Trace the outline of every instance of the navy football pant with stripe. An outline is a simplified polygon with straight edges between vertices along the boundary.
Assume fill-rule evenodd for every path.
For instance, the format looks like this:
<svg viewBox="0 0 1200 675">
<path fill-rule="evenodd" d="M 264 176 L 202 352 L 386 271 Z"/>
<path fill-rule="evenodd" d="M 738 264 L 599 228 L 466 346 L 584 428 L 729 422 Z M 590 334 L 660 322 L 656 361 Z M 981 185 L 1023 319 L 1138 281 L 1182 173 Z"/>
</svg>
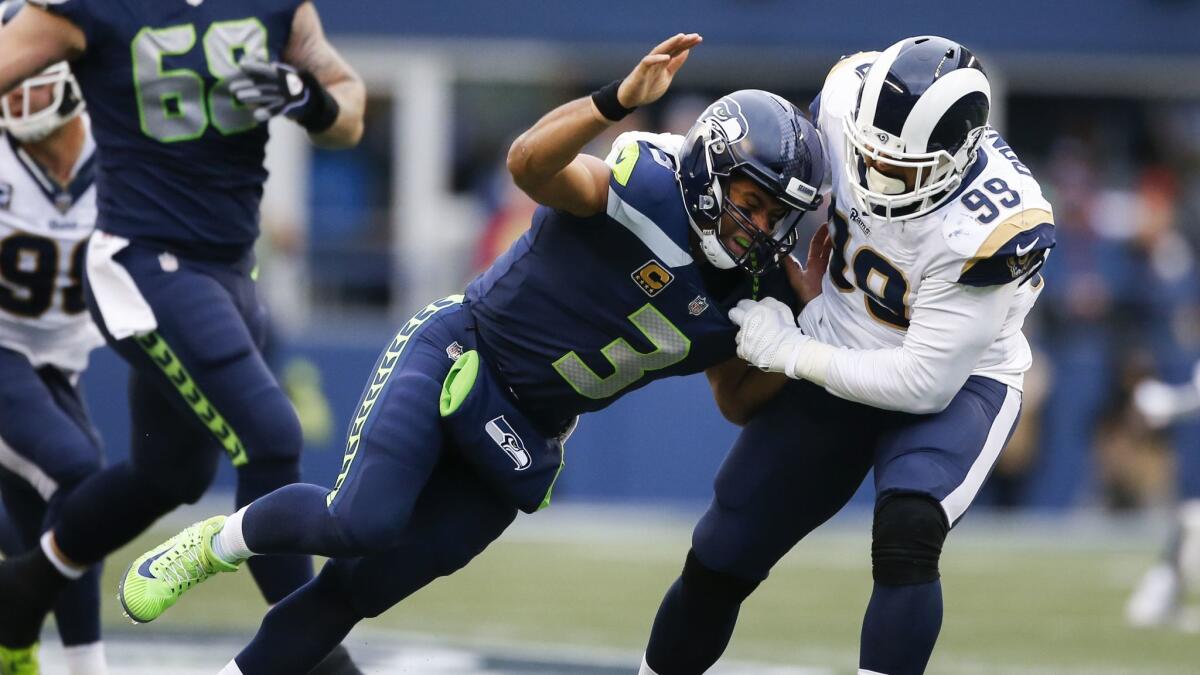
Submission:
<svg viewBox="0 0 1200 675">
<path fill-rule="evenodd" d="M 106 265 L 116 265 L 133 280 L 138 294 L 153 314 L 157 327 L 150 334 L 114 339 L 98 304 L 90 278 L 86 289 L 89 308 L 109 343 L 132 366 L 129 391 L 132 426 L 130 458 L 85 481 L 66 503 L 54 529 L 58 545 L 71 560 L 85 563 L 100 559 L 134 538 L 150 524 L 180 504 L 196 502 L 209 486 L 222 455 L 237 467 L 237 502 L 239 506 L 299 479 L 299 456 L 303 440 L 295 411 L 261 355 L 267 321 L 252 278 L 253 257 L 230 263 L 190 259 L 134 242 L 119 251 Z M 312 577 L 311 561 L 307 556 L 269 557 L 252 560 L 249 567 L 267 602 L 276 603 Z"/>
<path fill-rule="evenodd" d="M 101 443 L 91 424 L 78 391 L 66 374 L 51 365 L 35 369 L 25 355 L 0 347 L 0 497 L 3 501 L 8 531 L 0 547 L 4 554 L 11 557 L 38 547 L 41 533 L 52 522 L 64 501 L 80 482 L 101 469 L 102 460 Z M 68 646 L 94 643 L 100 639 L 99 610 L 100 565 L 96 565 L 83 576 L 66 587 L 55 606 L 56 621 L 63 643 Z"/>
<path fill-rule="evenodd" d="M 453 297 L 430 304 L 408 322 L 376 362 L 350 426 L 347 454 L 333 491 L 313 485 L 291 485 L 255 501 L 244 513 L 242 529 L 247 546 L 256 553 L 304 552 L 332 557 L 318 577 L 269 612 L 254 640 L 235 660 L 246 675 L 304 673 L 338 643 L 358 620 L 377 615 L 435 579 L 458 571 L 496 539 L 515 518 L 516 509 L 460 458 L 446 437 L 438 406 L 442 385 L 457 353 L 476 347 L 468 310 Z"/>
<path fill-rule="evenodd" d="M 876 409 L 840 399 L 807 382 L 791 382 L 750 421 L 715 477 L 713 502 L 694 530 L 688 566 L 664 598 L 654 625 L 646 656 L 649 666 L 661 675 L 702 673 L 718 659 L 732 633 L 741 600 L 766 578 L 773 565 L 805 536 L 840 510 L 850 499 L 873 468 L 877 518 L 874 527 L 875 589 L 864 620 L 860 668 L 897 675 L 923 671 L 940 627 L 942 605 L 936 563 L 944 533 L 963 515 L 994 465 L 1019 418 L 1020 393 L 993 380 L 971 376 L 946 410 L 932 415 L 913 415 Z M 925 552 L 932 538 L 932 575 L 919 575 L 920 583 L 880 583 L 895 571 L 881 572 L 880 560 L 893 552 L 879 547 L 881 537 L 903 554 Z M 881 521 L 885 505 L 897 506 L 900 497 L 908 497 L 900 519 Z"/>
</svg>

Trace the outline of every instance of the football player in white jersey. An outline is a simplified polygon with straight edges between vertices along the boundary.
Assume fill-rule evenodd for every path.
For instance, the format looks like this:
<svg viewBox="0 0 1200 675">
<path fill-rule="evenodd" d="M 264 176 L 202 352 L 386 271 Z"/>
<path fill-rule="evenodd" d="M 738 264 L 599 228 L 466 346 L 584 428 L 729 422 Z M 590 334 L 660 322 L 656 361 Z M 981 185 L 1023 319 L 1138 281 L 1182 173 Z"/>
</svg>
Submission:
<svg viewBox="0 0 1200 675">
<path fill-rule="evenodd" d="M 94 146 L 78 88 L 65 62 L 54 65 L 0 98 L 0 465 L 0 497 L 25 549 L 41 545 L 41 531 L 67 494 L 81 480 L 101 467 L 101 445 L 84 408 L 76 383 L 92 349 L 104 342 L 86 311 L 81 277 L 84 245 L 96 220 L 96 199 L 93 184 Z M 99 627 L 99 567 L 82 575 L 59 600 L 55 613 L 70 675 L 96 675 L 107 673 Z M 15 650 L 0 648 L 0 672 L 4 675 L 38 673 L 37 647 Z M 0 2 L 0 17 L 5 21 L 20 8 L 20 3 Z"/>
<path fill-rule="evenodd" d="M 1039 271 L 1056 239 L 1051 209 L 1030 172 L 988 122 L 991 93 L 987 77 L 976 55 L 955 42 L 936 36 L 901 40 L 884 51 L 852 55 L 834 66 L 811 109 L 831 159 L 831 255 L 821 294 L 797 316 L 775 300 L 741 301 L 730 317 L 739 327 L 739 354 L 752 365 L 793 378 L 748 424 L 715 479 L 715 498 L 696 529 L 682 575 L 668 591 L 655 622 L 641 673 L 663 675 L 701 673 L 718 659 L 731 635 L 741 602 L 763 580 L 776 561 L 809 532 L 842 508 L 872 468 L 876 492 L 872 549 L 873 591 L 862 626 L 859 673 L 923 673 L 941 628 L 942 600 L 938 563 L 945 537 L 973 500 L 1019 419 L 1023 373 L 1031 364 L 1030 348 L 1019 329 L 1043 286 Z"/>
</svg>

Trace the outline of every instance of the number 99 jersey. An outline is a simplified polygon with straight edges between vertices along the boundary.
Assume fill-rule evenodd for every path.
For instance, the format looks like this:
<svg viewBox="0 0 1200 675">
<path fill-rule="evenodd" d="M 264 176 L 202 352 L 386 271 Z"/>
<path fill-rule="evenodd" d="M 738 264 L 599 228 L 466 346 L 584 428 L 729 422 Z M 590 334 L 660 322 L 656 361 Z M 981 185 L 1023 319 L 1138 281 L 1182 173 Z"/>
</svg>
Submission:
<svg viewBox="0 0 1200 675">
<path fill-rule="evenodd" d="M 50 364 L 69 372 L 81 372 L 86 366 L 89 351 L 103 342 L 84 305 L 81 277 L 84 247 L 96 219 L 96 190 L 94 186 L 94 145 L 89 137 L 74 174 L 76 178 L 65 188 L 47 176 L 41 168 L 9 135 L 0 135 L 0 346 L 24 354 L 35 368 Z"/>
<path fill-rule="evenodd" d="M 993 128 L 984 128 L 975 159 L 951 194 L 929 213 L 902 221 L 890 220 L 869 209 L 864 210 L 856 200 L 846 168 L 849 151 L 843 136 L 843 117 L 853 117 L 864 73 L 878 54 L 871 51 L 842 59 L 831 71 L 813 107 L 816 125 L 825 138 L 833 179 L 830 221 L 833 249 L 820 301 L 810 304 L 799 319 L 804 332 L 828 344 L 862 350 L 897 348 L 903 344 L 914 307 L 918 307 L 923 283 L 930 279 L 979 288 L 1014 283 L 1019 285 L 996 341 L 986 350 L 972 372 L 1021 389 L 1022 375 L 1032 363 L 1030 348 L 1020 329 L 1025 317 L 1044 286 L 1039 272 L 1056 240 L 1051 206 L 1030 172 Z"/>
<path fill-rule="evenodd" d="M 268 126 L 256 122 L 251 111 L 234 100 L 228 88 L 241 60 L 276 61 L 289 40 L 295 11 L 301 0 L 29 0 L 33 4 L 68 20 L 86 35 L 86 53 L 70 63 L 93 120 L 95 140 L 100 149 L 97 178 L 100 203 L 98 229 L 133 240 L 147 241 L 177 253 L 235 261 L 246 253 L 258 235 L 259 204 L 267 173 L 263 165 Z"/>
</svg>

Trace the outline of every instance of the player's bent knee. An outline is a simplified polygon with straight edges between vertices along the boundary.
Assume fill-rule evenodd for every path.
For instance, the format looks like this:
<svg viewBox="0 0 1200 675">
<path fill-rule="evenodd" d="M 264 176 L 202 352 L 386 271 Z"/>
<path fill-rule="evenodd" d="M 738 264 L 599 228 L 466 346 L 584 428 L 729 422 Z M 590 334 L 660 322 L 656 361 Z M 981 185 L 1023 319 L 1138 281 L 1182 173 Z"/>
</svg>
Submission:
<svg viewBox="0 0 1200 675">
<path fill-rule="evenodd" d="M 703 598 L 709 602 L 718 602 L 722 604 L 739 604 L 756 589 L 760 581 L 746 579 L 709 568 L 700 562 L 693 550 L 689 550 L 681 577 L 684 590 L 691 597 Z"/>
<path fill-rule="evenodd" d="M 932 582 L 939 578 L 938 562 L 949 527 L 941 505 L 928 496 L 916 494 L 902 494 L 885 498 L 876 510 L 873 529 L 872 556 L 873 577 L 876 582 L 887 585 L 908 585 Z"/>
<path fill-rule="evenodd" d="M 168 472 L 150 469 L 138 466 L 133 469 L 139 480 L 139 484 L 143 485 L 148 493 L 153 493 L 164 502 L 169 502 L 171 506 L 196 503 L 205 493 L 215 477 L 216 463 L 193 462 L 188 465 L 179 466 L 177 470 Z"/>
</svg>

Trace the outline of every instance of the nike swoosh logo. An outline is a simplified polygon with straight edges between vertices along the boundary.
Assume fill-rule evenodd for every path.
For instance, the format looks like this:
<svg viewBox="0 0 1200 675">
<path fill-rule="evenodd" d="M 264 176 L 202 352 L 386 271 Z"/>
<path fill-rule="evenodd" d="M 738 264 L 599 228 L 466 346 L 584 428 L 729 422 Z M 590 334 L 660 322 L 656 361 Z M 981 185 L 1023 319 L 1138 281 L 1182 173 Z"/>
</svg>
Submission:
<svg viewBox="0 0 1200 675">
<path fill-rule="evenodd" d="M 1022 257 L 1029 253 L 1033 248 L 1040 240 L 1040 236 L 1024 247 L 1018 245 L 1016 248 L 1016 257 Z"/>
<path fill-rule="evenodd" d="M 144 561 L 139 567 L 137 571 L 139 575 L 149 579 L 157 579 L 149 571 L 150 565 L 166 553 L 169 549 L 161 552 Z"/>
</svg>

